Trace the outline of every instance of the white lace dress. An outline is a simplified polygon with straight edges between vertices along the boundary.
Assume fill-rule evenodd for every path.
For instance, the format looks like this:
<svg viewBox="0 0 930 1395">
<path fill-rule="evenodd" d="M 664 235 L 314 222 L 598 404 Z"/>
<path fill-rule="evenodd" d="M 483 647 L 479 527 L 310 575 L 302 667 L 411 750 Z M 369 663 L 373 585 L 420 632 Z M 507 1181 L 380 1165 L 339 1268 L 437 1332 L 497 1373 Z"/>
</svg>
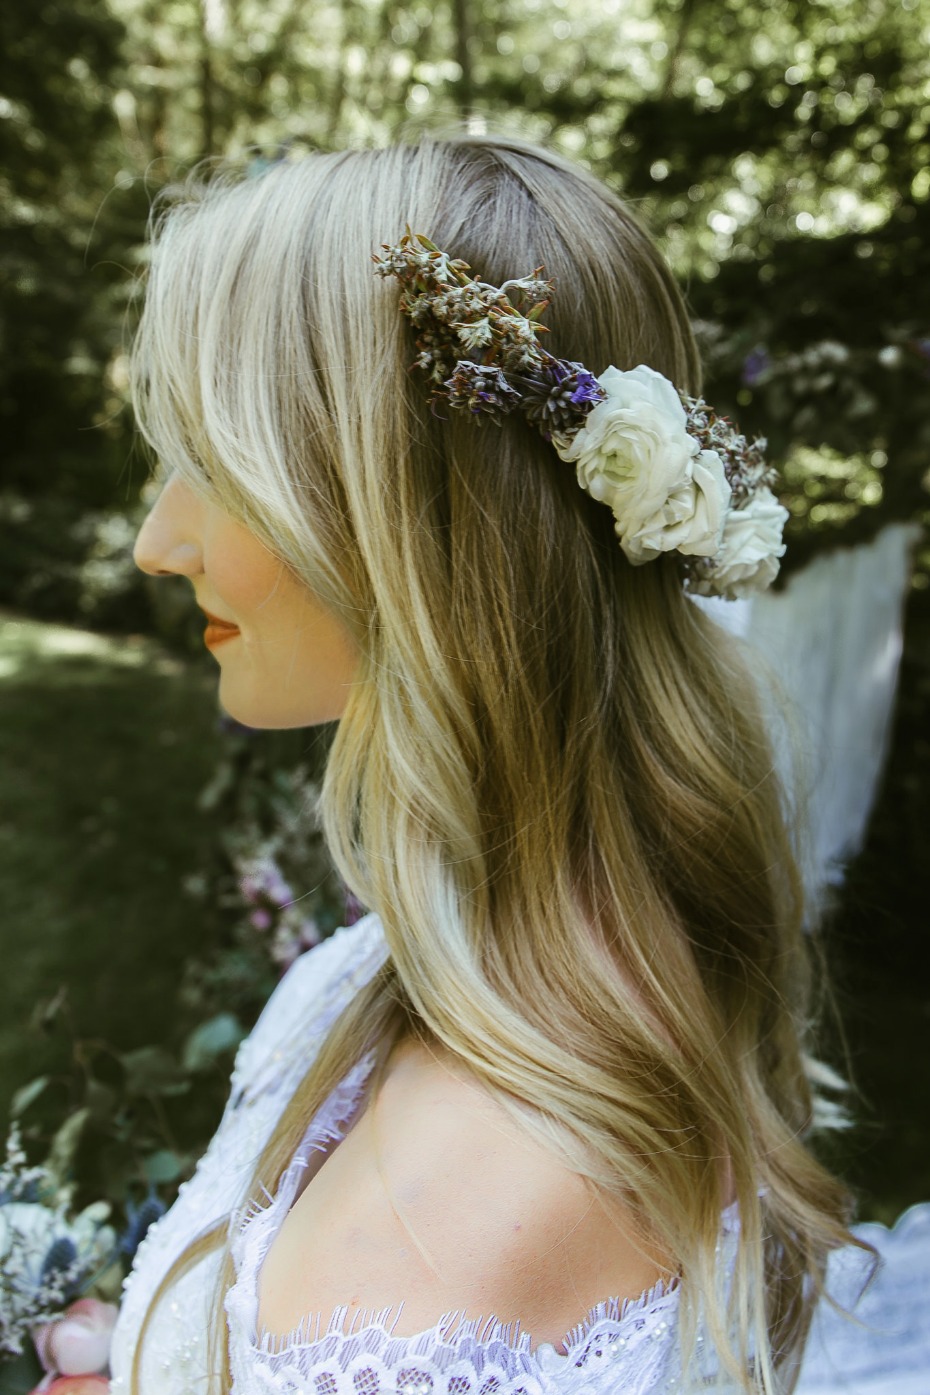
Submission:
<svg viewBox="0 0 930 1395">
<path fill-rule="evenodd" d="M 234 1216 L 232 1250 L 238 1277 L 226 1297 L 233 1395 L 609 1395 L 665 1395 L 681 1385 L 675 1342 L 678 1289 L 661 1285 L 632 1301 L 604 1300 L 558 1345 L 538 1344 L 514 1325 L 449 1313 L 417 1336 L 393 1336 L 402 1307 L 347 1317 L 347 1308 L 308 1316 L 300 1329 L 279 1339 L 257 1333 L 258 1277 L 261 1263 L 296 1194 L 309 1158 L 344 1136 L 361 1101 L 372 1061 L 368 1056 L 355 1066 L 313 1120 L 275 1196 L 251 1197 L 245 1210 L 238 1209 L 257 1157 L 328 1028 L 357 989 L 379 969 L 386 952 L 379 920 L 371 914 L 300 958 L 287 973 L 237 1057 L 230 1099 L 216 1136 L 172 1208 L 145 1238 L 126 1284 L 111 1355 L 112 1395 L 129 1395 L 134 1350 L 144 1316 L 169 1266 L 196 1237 Z M 901 1292 L 880 1279 L 865 1321 L 894 1317 L 894 1333 L 883 1336 L 823 1315 L 816 1328 L 799 1389 L 808 1395 L 930 1395 L 930 1345 L 914 1302 L 895 1312 Z M 139 1395 L 206 1395 L 208 1336 L 219 1268 L 215 1251 L 199 1261 L 158 1301 L 143 1344 Z M 887 1269 L 903 1285 L 921 1268 L 925 1297 L 930 1296 L 930 1207 L 914 1208 L 893 1233 L 869 1226 L 869 1239 L 905 1258 Z M 735 1215 L 725 1211 L 721 1229 L 721 1263 L 735 1231 Z"/>
</svg>

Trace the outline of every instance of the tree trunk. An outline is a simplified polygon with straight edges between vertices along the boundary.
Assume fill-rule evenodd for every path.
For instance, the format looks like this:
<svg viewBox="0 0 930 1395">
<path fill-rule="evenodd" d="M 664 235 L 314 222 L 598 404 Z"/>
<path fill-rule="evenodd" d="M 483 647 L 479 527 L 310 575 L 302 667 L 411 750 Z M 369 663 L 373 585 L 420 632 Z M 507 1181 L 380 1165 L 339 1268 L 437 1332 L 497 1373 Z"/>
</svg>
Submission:
<svg viewBox="0 0 930 1395">
<path fill-rule="evenodd" d="M 685 49 L 690 27 L 695 17 L 698 0 L 684 0 L 677 14 L 678 25 L 674 41 L 670 46 L 670 52 L 661 94 L 662 100 L 666 100 L 671 94 L 677 74 L 680 58 Z"/>
<path fill-rule="evenodd" d="M 459 110 L 463 118 L 467 119 L 473 108 L 473 77 L 469 42 L 470 36 L 470 20 L 468 0 L 452 0 L 452 14 L 455 42 L 455 59 L 461 71 L 461 75 L 457 85 Z"/>
<path fill-rule="evenodd" d="M 197 0 L 197 11 L 200 35 L 201 53 L 199 65 L 200 71 L 201 141 L 203 157 L 215 154 L 215 84 L 212 60 L 211 44 L 207 24 L 206 0 Z"/>
</svg>

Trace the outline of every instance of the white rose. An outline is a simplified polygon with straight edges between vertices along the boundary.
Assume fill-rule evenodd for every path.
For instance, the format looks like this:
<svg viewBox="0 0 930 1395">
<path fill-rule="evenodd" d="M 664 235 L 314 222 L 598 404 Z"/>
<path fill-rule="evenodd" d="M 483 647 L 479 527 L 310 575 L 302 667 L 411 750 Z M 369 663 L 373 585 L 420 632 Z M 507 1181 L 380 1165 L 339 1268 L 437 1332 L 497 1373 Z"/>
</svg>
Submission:
<svg viewBox="0 0 930 1395">
<path fill-rule="evenodd" d="M 597 378 L 608 397 L 589 412 L 584 424 L 567 445 L 556 448 L 562 459 L 575 464 L 579 484 L 593 497 L 611 506 L 624 554 L 636 566 L 674 548 L 688 555 L 713 556 L 718 550 L 731 491 L 717 452 L 700 450 L 698 441 L 688 434 L 686 411 L 673 385 L 664 376 L 643 364 L 625 372 L 611 366 Z"/>
<path fill-rule="evenodd" d="M 635 534 L 626 530 L 625 521 L 615 524 L 624 551 L 630 561 L 637 565 L 653 560 L 660 553 L 676 549 L 686 555 L 711 557 L 716 554 L 720 546 L 731 491 L 720 456 L 714 451 L 700 451 L 691 462 L 691 477 L 684 485 L 674 491 L 653 517 L 644 521 Z"/>
<path fill-rule="evenodd" d="M 718 594 L 730 599 L 740 599 L 767 588 L 779 571 L 779 559 L 785 552 L 782 532 L 789 513 L 767 488 L 760 488 L 753 493 L 743 507 L 731 510 L 726 519 L 721 548 L 712 571 L 696 582 L 692 588 L 700 594 Z"/>
</svg>

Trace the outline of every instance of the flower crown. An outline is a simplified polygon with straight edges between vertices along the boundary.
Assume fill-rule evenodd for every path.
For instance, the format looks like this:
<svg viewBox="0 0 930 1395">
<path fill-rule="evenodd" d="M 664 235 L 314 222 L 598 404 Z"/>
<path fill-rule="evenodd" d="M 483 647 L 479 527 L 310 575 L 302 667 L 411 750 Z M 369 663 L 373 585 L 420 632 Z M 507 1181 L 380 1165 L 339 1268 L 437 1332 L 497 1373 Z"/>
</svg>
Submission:
<svg viewBox="0 0 930 1395">
<path fill-rule="evenodd" d="M 553 357 L 537 340 L 547 329 L 539 320 L 550 302 L 554 283 L 542 278 L 543 268 L 497 287 L 472 277 L 467 263 L 452 259 L 426 238 L 407 230 L 401 241 L 373 257 L 378 275 L 396 276 L 404 288 L 400 306 L 417 330 L 417 366 L 430 376 L 433 398 L 498 424 L 515 409 L 521 411 L 566 462 L 575 464 L 578 483 L 590 496 L 611 506 L 622 551 L 635 566 L 674 550 L 682 555 L 686 590 L 735 600 L 764 589 L 774 580 L 785 548 L 782 532 L 788 513 L 771 492 L 776 473 L 764 462 L 765 439 L 748 442 L 726 418 L 717 416 L 705 402 L 679 392 L 668 379 L 643 363 L 626 372 L 611 366 L 596 377 L 580 363 Z"/>
</svg>

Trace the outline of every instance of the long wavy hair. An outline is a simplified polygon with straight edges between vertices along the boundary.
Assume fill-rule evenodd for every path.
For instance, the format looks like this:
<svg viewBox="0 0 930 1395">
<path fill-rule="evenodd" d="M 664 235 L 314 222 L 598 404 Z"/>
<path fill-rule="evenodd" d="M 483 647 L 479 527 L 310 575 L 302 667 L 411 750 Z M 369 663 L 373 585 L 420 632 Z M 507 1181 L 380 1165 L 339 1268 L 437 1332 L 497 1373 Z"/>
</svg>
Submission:
<svg viewBox="0 0 930 1395">
<path fill-rule="evenodd" d="M 330 748 L 320 803 L 333 862 L 360 901 L 380 914 L 390 954 L 385 967 L 342 1013 L 257 1162 L 249 1194 L 274 1190 L 312 1115 L 366 1049 L 385 1053 L 408 1032 L 441 1044 L 604 1198 L 630 1205 L 672 1260 L 681 1285 L 683 1342 L 689 1344 L 701 1315 L 725 1366 L 744 1389 L 770 1394 L 791 1385 L 829 1250 L 849 1241 L 847 1193 L 809 1152 L 811 977 L 793 822 L 777 774 L 755 683 L 739 646 L 685 596 L 672 556 L 635 569 L 620 552 L 609 511 L 578 488 L 573 472 L 521 419 L 495 426 L 430 412 L 423 383 L 409 373 L 413 333 L 398 310 L 398 288 L 373 275 L 371 254 L 410 225 L 496 283 L 543 265 L 556 284 L 547 347 L 594 370 L 648 363 L 691 394 L 699 392 L 699 360 L 681 295 L 648 234 L 623 201 L 577 166 L 518 140 L 466 136 L 284 161 L 255 178 L 222 174 L 188 186 L 156 212 L 146 302 L 134 350 L 134 393 L 140 426 L 161 460 L 247 525 L 342 619 L 359 646 L 360 669 Z M 714 1257 L 723 1203 L 736 1200 L 742 1225 L 732 1283 L 721 1285 Z M 225 1225 L 194 1243 L 168 1274 L 152 1304 L 209 1248 L 222 1250 L 221 1286 L 233 1280 Z M 217 1389 L 229 1385 L 221 1302 L 215 1311 Z"/>
</svg>

